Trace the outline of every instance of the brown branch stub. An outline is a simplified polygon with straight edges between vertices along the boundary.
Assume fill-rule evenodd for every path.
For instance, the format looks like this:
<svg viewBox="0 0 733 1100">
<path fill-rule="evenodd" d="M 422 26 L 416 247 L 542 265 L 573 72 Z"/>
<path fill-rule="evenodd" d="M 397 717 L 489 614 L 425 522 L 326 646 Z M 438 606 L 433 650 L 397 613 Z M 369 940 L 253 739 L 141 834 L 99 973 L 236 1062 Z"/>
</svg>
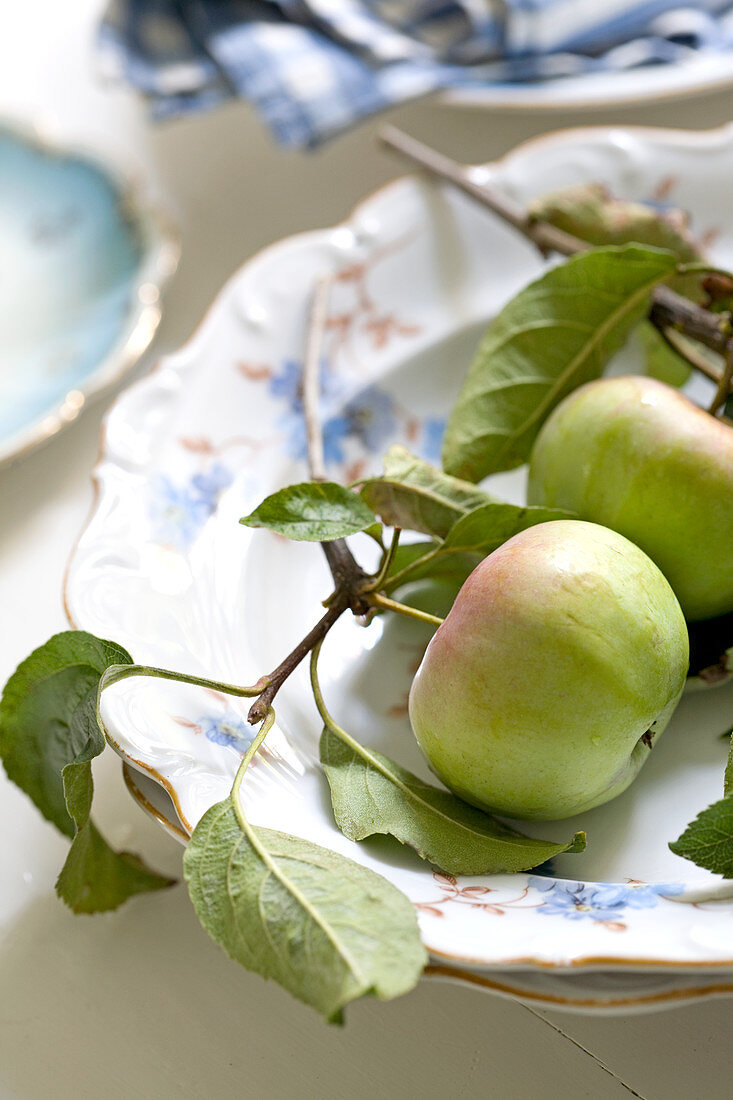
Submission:
<svg viewBox="0 0 733 1100">
<path fill-rule="evenodd" d="M 721 355 L 725 355 L 730 333 L 730 320 L 727 313 L 720 314 L 714 313 L 678 294 L 666 286 L 658 286 L 654 292 L 650 314 L 650 319 L 660 330 L 671 329 L 688 336 Z"/>
<path fill-rule="evenodd" d="M 319 621 L 270 675 L 266 687 L 250 708 L 247 719 L 250 724 L 256 724 L 263 720 L 267 713 L 277 692 L 291 674 L 311 651 L 317 643 L 323 639 L 334 624 L 349 605 L 343 596 L 339 596 L 333 602 Z"/>
</svg>

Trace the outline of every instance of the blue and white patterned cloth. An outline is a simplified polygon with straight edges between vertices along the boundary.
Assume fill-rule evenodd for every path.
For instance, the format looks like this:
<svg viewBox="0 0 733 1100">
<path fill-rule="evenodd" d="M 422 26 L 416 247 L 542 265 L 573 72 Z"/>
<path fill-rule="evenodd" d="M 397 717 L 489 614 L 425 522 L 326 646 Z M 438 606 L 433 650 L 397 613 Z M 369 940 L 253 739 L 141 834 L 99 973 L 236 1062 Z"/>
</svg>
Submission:
<svg viewBox="0 0 733 1100">
<path fill-rule="evenodd" d="M 100 32 L 105 71 L 125 78 L 148 95 L 157 118 L 206 109 L 234 95 L 251 101 L 282 145 L 311 147 L 376 111 L 440 89 L 552 80 L 557 77 L 677 62 L 701 51 L 733 51 L 733 0 L 706 0 L 684 7 L 679 0 L 112 0 Z"/>
</svg>

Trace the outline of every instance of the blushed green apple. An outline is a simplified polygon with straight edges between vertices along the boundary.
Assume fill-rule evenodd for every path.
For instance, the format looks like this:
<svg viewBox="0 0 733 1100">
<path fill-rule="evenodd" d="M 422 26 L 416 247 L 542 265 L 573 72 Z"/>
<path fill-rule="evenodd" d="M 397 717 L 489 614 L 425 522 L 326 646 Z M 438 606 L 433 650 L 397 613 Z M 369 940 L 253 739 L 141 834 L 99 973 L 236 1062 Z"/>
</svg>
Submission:
<svg viewBox="0 0 733 1100">
<path fill-rule="evenodd" d="M 409 711 L 413 731 L 434 772 L 460 797 L 482 808 L 519 818 L 556 819 L 576 814 L 617 796 L 631 783 L 672 714 L 683 689 L 688 663 L 687 629 L 679 604 L 661 572 L 639 548 L 617 533 L 588 522 L 570 520 L 543 523 L 514 536 L 480 563 L 464 583 L 448 616 L 432 638 L 410 690 Z"/>
<path fill-rule="evenodd" d="M 570 394 L 553 412 L 539 432 L 531 457 L 528 492 L 529 503 L 570 509 L 582 518 L 613 528 L 637 544 L 655 561 L 670 582 L 688 620 L 705 619 L 733 611 L 733 429 L 697 407 L 675 389 L 646 377 L 618 377 L 591 382 Z"/>
</svg>

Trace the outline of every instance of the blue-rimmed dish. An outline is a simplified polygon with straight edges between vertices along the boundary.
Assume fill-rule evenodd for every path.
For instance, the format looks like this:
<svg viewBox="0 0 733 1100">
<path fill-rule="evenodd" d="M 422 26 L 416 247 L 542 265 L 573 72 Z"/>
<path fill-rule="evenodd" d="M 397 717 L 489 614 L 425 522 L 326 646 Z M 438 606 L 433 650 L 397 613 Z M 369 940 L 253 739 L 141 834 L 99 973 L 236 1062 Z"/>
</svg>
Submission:
<svg viewBox="0 0 733 1100">
<path fill-rule="evenodd" d="M 113 384 L 134 365 L 149 344 L 160 320 L 162 288 L 177 266 L 178 238 L 167 217 L 131 182 L 93 156 L 53 144 L 24 128 L 0 123 L 0 435 L 0 465 L 39 445 L 72 421 L 91 397 Z"/>
</svg>

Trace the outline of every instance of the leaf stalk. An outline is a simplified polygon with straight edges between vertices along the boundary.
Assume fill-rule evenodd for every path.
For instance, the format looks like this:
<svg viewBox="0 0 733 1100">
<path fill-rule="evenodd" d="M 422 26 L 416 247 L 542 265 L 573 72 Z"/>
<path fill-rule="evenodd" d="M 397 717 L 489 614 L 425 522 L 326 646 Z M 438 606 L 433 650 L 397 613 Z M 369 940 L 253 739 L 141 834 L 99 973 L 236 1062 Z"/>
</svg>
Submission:
<svg viewBox="0 0 733 1100">
<path fill-rule="evenodd" d="M 371 598 L 373 605 L 384 610 L 392 611 L 403 616 L 408 617 L 421 622 L 436 626 L 441 626 L 445 619 L 391 599 L 379 593 L 374 593 Z"/>
<path fill-rule="evenodd" d="M 231 802 L 241 828 L 247 836 L 250 832 L 250 828 L 243 813 L 239 796 L 242 782 L 248 767 L 275 722 L 275 712 L 271 707 L 265 716 L 260 727 L 243 757 L 234 779 L 230 794 Z"/>
</svg>

